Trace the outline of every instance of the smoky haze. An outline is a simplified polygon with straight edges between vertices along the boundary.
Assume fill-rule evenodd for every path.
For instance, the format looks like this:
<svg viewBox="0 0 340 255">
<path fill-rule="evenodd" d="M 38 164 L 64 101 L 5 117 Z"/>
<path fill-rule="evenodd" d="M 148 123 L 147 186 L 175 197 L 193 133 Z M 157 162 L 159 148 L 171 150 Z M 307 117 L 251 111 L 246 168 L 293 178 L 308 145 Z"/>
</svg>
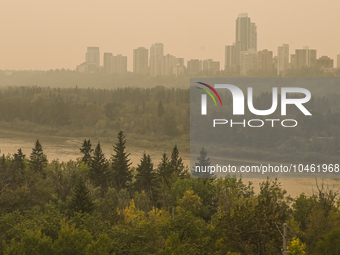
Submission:
<svg viewBox="0 0 340 255">
<path fill-rule="evenodd" d="M 122 54 L 128 57 L 128 70 L 132 71 L 132 51 L 139 46 L 149 48 L 152 43 L 160 42 L 164 44 L 164 53 L 185 58 L 185 61 L 192 58 L 203 59 L 213 59 L 219 61 L 224 65 L 224 46 L 232 44 L 235 39 L 235 21 L 239 13 L 247 13 L 253 22 L 257 24 L 258 40 L 258 50 L 268 49 L 277 54 L 277 47 L 285 43 L 289 44 L 291 54 L 294 49 L 306 46 L 318 50 L 318 56 L 326 55 L 334 59 L 340 51 L 340 38 L 337 32 L 340 19 L 338 12 L 340 8 L 340 2 L 336 0 L 317 1 L 303 0 L 274 1 L 268 0 L 254 1 L 250 0 L 234 1 L 215 0 L 211 1 L 194 0 L 182 1 L 177 0 L 169 1 L 148 0 L 144 1 L 96 1 L 80 0 L 68 1 L 16 0 L 12 1 L 2 1 L 0 12 L 1 35 L 0 46 L 0 69 L 10 69 L 14 70 L 29 69 L 49 70 L 47 69 L 66 68 L 74 69 L 78 64 L 84 61 L 87 46 L 100 46 L 101 61 L 104 52 L 111 52 L 115 54 Z"/>
</svg>

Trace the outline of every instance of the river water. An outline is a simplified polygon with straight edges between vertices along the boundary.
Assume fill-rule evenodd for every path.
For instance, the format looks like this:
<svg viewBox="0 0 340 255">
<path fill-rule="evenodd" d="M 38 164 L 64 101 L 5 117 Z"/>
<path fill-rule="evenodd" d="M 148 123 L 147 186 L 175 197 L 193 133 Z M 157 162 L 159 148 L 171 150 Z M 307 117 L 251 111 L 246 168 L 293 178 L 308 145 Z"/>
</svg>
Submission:
<svg viewBox="0 0 340 255">
<path fill-rule="evenodd" d="M 63 161 L 76 160 L 76 158 L 81 157 L 80 149 L 83 140 L 78 138 L 60 137 L 14 132 L 4 131 L 0 131 L 0 150 L 2 155 L 15 154 L 20 147 L 27 158 L 29 156 L 37 138 L 41 143 L 49 161 L 56 159 Z M 279 180 L 281 183 L 283 188 L 287 190 L 288 194 L 295 197 L 304 192 L 307 196 L 317 192 L 316 183 L 315 179 L 309 178 L 292 179 L 284 178 Z M 162 151 L 154 151 L 146 150 L 139 148 L 131 147 L 130 148 L 127 141 L 127 151 L 131 153 L 130 158 L 133 166 L 137 166 L 139 163 L 144 151 L 150 155 L 155 167 L 158 165 L 163 153 Z M 340 183 L 340 179 L 324 179 L 324 180 L 318 180 L 319 185 L 323 181 L 326 189 L 327 188 L 339 191 Z M 106 143 L 101 143 L 101 146 L 106 158 L 110 158 L 113 151 L 112 144 Z M 255 188 L 255 192 L 259 192 L 259 183 L 265 180 L 264 179 L 254 178 L 250 179 L 246 178 L 244 182 L 252 181 Z M 189 155 L 181 155 L 185 165 L 189 165 Z M 94 148 L 98 141 L 91 140 L 93 148 Z M 235 161 L 234 164 L 240 164 L 240 161 Z M 169 155 L 172 152 L 168 152 Z"/>
<path fill-rule="evenodd" d="M 0 149 L 1 155 L 3 154 L 7 155 L 16 153 L 20 147 L 27 158 L 29 156 L 37 138 L 42 145 L 44 153 L 46 154 L 49 161 L 56 159 L 63 161 L 76 160 L 77 158 L 82 156 L 79 149 L 81 147 L 83 140 L 79 138 L 60 137 L 34 134 L 4 131 L 0 131 Z M 131 153 L 130 157 L 133 166 L 137 166 L 144 152 L 150 155 L 155 167 L 159 162 L 163 153 L 162 151 L 148 150 L 129 146 L 127 140 L 127 152 Z M 107 159 L 109 159 L 114 152 L 112 144 L 108 143 L 101 143 L 101 148 Z M 181 155 L 185 165 L 189 165 L 189 159 Z M 93 150 L 99 141 L 91 140 Z M 169 150 L 168 154 L 171 154 Z"/>
</svg>

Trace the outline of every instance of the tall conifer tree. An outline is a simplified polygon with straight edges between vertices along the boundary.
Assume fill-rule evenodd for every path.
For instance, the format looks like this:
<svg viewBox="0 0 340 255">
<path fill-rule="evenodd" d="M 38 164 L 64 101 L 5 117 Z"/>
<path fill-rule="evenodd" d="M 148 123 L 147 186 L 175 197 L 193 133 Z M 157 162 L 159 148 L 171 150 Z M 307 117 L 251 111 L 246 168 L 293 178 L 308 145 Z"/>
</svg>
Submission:
<svg viewBox="0 0 340 255">
<path fill-rule="evenodd" d="M 31 169 L 36 172 L 40 173 L 44 175 L 43 170 L 43 169 L 47 164 L 48 163 L 46 155 L 43 153 L 43 149 L 41 144 L 39 141 L 39 139 L 37 139 L 35 143 L 35 147 L 32 149 L 32 153 L 30 154 L 30 158 L 28 162 Z"/>
<path fill-rule="evenodd" d="M 94 209 L 94 205 L 91 198 L 90 193 L 84 182 L 82 178 L 80 177 L 77 182 L 73 190 L 73 193 L 70 201 L 69 206 L 70 213 L 78 212 L 87 213 L 91 213 Z"/>
<path fill-rule="evenodd" d="M 132 174 L 129 169 L 130 165 L 131 165 L 129 157 L 130 154 L 126 152 L 126 140 L 123 131 L 119 131 L 118 136 L 118 140 L 113 147 L 115 153 L 112 156 L 113 182 L 114 180 L 115 186 L 115 187 L 118 191 L 122 189 L 128 188 L 132 180 Z"/>
</svg>

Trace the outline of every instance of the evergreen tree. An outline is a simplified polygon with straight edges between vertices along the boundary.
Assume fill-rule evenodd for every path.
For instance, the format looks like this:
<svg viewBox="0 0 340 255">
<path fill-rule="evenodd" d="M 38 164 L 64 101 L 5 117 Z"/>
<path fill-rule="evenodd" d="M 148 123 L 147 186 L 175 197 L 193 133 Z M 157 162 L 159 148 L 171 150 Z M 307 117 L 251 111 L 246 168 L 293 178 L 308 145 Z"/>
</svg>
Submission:
<svg viewBox="0 0 340 255">
<path fill-rule="evenodd" d="M 37 172 L 44 174 L 43 171 L 43 169 L 47 164 L 48 163 L 46 155 L 43 152 L 42 146 L 38 138 L 36 142 L 35 141 L 35 146 L 32 150 L 32 153 L 30 154 L 30 158 L 28 162 L 31 169 Z"/>
<path fill-rule="evenodd" d="M 87 142 L 86 138 L 83 143 L 81 149 L 80 147 L 80 151 L 83 155 L 82 160 L 81 158 L 82 162 L 83 162 L 89 165 L 91 161 L 91 154 L 93 151 L 92 147 L 91 149 L 91 145 L 90 138 Z"/>
<path fill-rule="evenodd" d="M 158 179 L 162 181 L 162 180 L 168 183 L 169 183 L 172 174 L 171 169 L 170 163 L 168 158 L 165 152 L 164 152 L 162 156 L 162 158 L 159 164 L 158 165 L 158 170 L 157 175 L 158 173 Z"/>
<path fill-rule="evenodd" d="M 180 156 L 179 158 L 179 151 L 177 147 L 177 145 L 175 145 L 172 151 L 171 159 L 170 163 L 171 175 L 173 176 L 180 177 L 182 178 L 185 173 L 184 172 L 184 165 L 182 160 Z"/>
<path fill-rule="evenodd" d="M 23 170 L 25 168 L 24 161 L 26 155 L 24 154 L 23 153 L 21 148 L 19 148 L 17 153 L 16 153 L 12 156 L 14 156 L 14 164 L 17 169 Z"/>
<path fill-rule="evenodd" d="M 164 207 L 167 208 L 169 207 L 169 198 L 171 194 L 172 174 L 169 159 L 166 154 L 165 151 L 162 156 L 162 158 L 158 165 L 157 178 L 158 183 L 158 188 L 162 202 Z"/>
<path fill-rule="evenodd" d="M 128 188 L 129 184 L 132 180 L 132 174 L 129 170 L 129 166 L 131 165 L 130 160 L 128 158 L 130 154 L 125 151 L 126 147 L 125 145 L 126 143 L 125 135 L 124 135 L 123 131 L 119 131 L 118 136 L 118 140 L 117 142 L 113 147 L 115 154 L 112 154 L 112 162 L 113 176 L 113 180 L 115 184 L 116 191 L 120 191 L 121 189 Z"/>
<path fill-rule="evenodd" d="M 203 147 L 200 151 L 200 155 L 201 156 L 197 157 L 198 162 L 194 164 L 196 165 L 195 166 L 199 166 L 201 172 L 196 172 L 196 167 L 193 170 L 193 176 L 200 178 L 212 178 L 212 179 L 216 176 L 209 173 L 211 172 L 208 171 L 208 167 L 212 165 L 211 164 L 210 158 L 207 158 L 207 152 Z M 202 172 L 202 171 L 206 171 L 207 172 Z"/>
<path fill-rule="evenodd" d="M 164 108 L 162 102 L 163 101 L 159 101 L 159 103 L 157 109 L 157 113 L 158 117 L 161 117 L 164 113 Z"/>
<path fill-rule="evenodd" d="M 135 186 L 137 190 L 141 192 L 144 191 L 147 195 L 150 201 L 151 200 L 153 199 L 153 190 L 154 184 L 156 177 L 156 175 L 153 169 L 153 164 L 151 161 L 150 155 L 147 155 L 144 153 L 142 158 L 136 169 L 137 173 L 135 177 L 136 181 L 135 182 Z"/>
<path fill-rule="evenodd" d="M 90 193 L 84 182 L 82 178 L 80 177 L 75 185 L 71 199 L 69 203 L 69 210 L 72 215 L 74 212 L 91 213 L 94 209 L 94 205 L 91 198 Z"/>
<path fill-rule="evenodd" d="M 101 148 L 100 143 L 98 143 L 95 149 L 93 157 L 91 158 L 90 165 L 90 171 L 89 176 L 94 185 L 94 187 L 99 187 L 99 185 L 102 189 L 102 192 L 105 192 L 107 188 L 107 180 L 109 179 L 108 172 L 108 163 L 103 153 Z"/>
</svg>

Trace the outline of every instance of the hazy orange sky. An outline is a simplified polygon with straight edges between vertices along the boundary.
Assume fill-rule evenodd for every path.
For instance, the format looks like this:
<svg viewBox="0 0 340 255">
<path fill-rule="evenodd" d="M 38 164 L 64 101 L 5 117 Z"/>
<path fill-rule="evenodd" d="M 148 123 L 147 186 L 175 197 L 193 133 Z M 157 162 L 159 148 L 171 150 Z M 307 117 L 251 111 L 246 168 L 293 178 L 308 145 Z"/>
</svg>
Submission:
<svg viewBox="0 0 340 255">
<path fill-rule="evenodd" d="M 128 56 L 128 69 L 132 70 L 132 52 L 134 48 L 141 46 L 149 48 L 152 43 L 159 42 L 164 43 L 164 53 L 184 57 L 186 62 L 190 58 L 206 59 L 210 58 L 221 61 L 221 67 L 224 66 L 224 46 L 234 43 L 235 37 L 235 21 L 239 13 L 247 13 L 253 22 L 257 24 L 258 40 L 258 50 L 268 49 L 277 54 L 277 46 L 287 42 L 290 46 L 290 54 L 297 48 L 308 46 L 313 49 L 317 49 L 317 56 L 327 55 L 333 59 L 336 67 L 336 55 L 340 53 L 340 35 L 339 31 L 340 21 L 340 0 L 256 0 L 212 0 L 208 1 L 198 0 L 125 0 L 120 1 L 112 0 L 99 0 L 95 1 L 83 0 L 2 0 L 0 6 L 0 69 L 37 69 L 44 70 L 60 68 L 69 68 L 73 70 L 76 66 L 84 61 L 87 46 L 100 46 L 101 62 L 104 51 Z"/>
</svg>

